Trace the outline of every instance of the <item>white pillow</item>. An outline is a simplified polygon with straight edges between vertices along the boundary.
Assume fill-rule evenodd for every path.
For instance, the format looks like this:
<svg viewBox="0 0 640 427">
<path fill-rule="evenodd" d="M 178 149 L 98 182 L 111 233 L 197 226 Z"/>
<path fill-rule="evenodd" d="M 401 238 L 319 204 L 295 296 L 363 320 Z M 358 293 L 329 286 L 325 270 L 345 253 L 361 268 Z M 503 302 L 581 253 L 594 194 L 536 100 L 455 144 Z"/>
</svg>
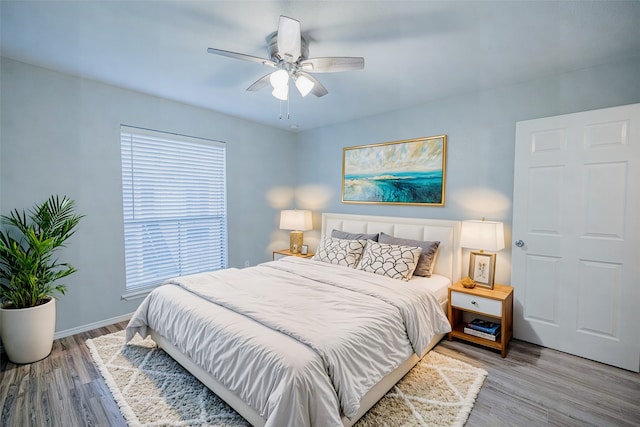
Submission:
<svg viewBox="0 0 640 427">
<path fill-rule="evenodd" d="M 349 240 L 329 237 L 325 236 L 321 241 L 313 258 L 313 260 L 355 268 L 359 261 L 367 240 Z"/>
<path fill-rule="evenodd" d="M 422 251 L 421 247 L 413 247 L 380 243 L 368 240 L 357 269 L 405 281 L 410 280 L 416 267 Z"/>
</svg>

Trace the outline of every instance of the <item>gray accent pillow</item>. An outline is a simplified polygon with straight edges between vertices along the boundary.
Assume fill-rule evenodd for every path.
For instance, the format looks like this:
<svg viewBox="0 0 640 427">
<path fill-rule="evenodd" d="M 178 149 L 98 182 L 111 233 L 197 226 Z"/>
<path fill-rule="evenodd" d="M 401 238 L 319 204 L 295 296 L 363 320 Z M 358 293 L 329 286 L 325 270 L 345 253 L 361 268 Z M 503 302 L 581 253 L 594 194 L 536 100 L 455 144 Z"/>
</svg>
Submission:
<svg viewBox="0 0 640 427">
<path fill-rule="evenodd" d="M 398 238 L 381 232 L 379 236 L 379 242 L 382 243 L 407 246 L 416 246 L 422 248 L 422 252 L 416 268 L 413 274 L 417 276 L 429 277 L 433 274 L 433 270 L 435 266 L 435 262 L 440 242 L 438 241 L 421 241 L 412 239 Z"/>
<path fill-rule="evenodd" d="M 324 236 L 321 241 L 312 259 L 317 261 L 346 266 L 351 268 L 355 268 L 359 261 L 367 240 L 352 240 L 333 238 Z"/>
<path fill-rule="evenodd" d="M 331 237 L 340 239 L 357 240 L 367 240 L 378 241 L 378 233 L 371 234 L 357 233 L 351 233 L 339 230 L 334 229 L 331 234 Z"/>
<path fill-rule="evenodd" d="M 421 247 L 412 247 L 379 243 L 369 240 L 366 245 L 358 266 L 356 268 L 361 270 L 388 277 L 405 281 L 410 280 L 416 267 L 422 251 Z"/>
</svg>

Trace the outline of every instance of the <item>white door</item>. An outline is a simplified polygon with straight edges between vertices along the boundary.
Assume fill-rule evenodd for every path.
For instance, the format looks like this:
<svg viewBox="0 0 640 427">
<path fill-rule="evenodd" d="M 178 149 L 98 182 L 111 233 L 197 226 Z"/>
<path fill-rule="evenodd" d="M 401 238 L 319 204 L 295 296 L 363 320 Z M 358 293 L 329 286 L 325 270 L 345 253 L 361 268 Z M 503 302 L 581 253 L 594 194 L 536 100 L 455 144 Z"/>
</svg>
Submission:
<svg viewBox="0 0 640 427">
<path fill-rule="evenodd" d="M 515 288 L 514 317 L 514 334 L 516 338 L 637 372 L 640 368 L 640 103 L 627 106 L 617 107 L 520 122 L 516 126 L 512 274 L 512 284 Z"/>
</svg>

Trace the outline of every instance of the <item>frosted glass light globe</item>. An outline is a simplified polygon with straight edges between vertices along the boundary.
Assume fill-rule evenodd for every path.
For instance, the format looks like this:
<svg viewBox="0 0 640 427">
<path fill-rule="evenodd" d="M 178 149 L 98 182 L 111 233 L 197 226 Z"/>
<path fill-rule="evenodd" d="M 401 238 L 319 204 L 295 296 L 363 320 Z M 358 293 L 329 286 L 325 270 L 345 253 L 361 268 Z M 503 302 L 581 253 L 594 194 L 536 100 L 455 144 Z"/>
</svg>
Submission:
<svg viewBox="0 0 640 427">
<path fill-rule="evenodd" d="M 281 69 L 272 73 L 269 78 L 270 82 L 274 89 L 280 88 L 284 87 L 288 85 L 289 76 L 287 71 Z"/>
</svg>

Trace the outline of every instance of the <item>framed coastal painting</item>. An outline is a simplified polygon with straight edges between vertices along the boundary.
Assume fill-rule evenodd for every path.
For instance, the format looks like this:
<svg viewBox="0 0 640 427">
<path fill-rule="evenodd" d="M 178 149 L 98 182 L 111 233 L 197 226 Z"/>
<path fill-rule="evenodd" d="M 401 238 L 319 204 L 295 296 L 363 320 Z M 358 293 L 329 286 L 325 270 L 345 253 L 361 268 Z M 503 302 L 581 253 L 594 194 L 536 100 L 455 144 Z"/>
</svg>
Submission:
<svg viewBox="0 0 640 427">
<path fill-rule="evenodd" d="M 434 206 L 444 206 L 445 198 L 446 154 L 446 135 L 435 136 L 370 145 L 347 147 L 343 149 L 342 202 L 347 203 L 392 204 Z"/>
</svg>

